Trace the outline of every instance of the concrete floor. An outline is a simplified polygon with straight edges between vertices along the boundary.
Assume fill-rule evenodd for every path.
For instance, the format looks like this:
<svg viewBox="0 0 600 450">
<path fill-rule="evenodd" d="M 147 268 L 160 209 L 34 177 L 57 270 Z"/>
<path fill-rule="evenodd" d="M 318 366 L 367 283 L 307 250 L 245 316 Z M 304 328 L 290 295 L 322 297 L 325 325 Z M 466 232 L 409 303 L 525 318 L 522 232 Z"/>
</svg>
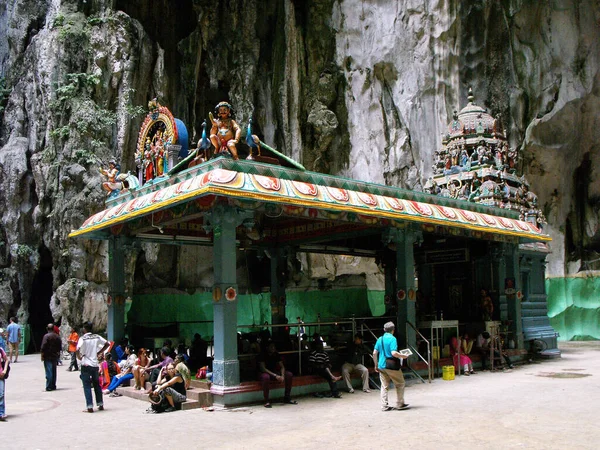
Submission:
<svg viewBox="0 0 600 450">
<path fill-rule="evenodd" d="M 591 449 L 600 447 L 600 429 L 597 425 L 600 397 L 600 342 L 561 343 L 562 359 L 525 365 L 504 373 L 482 373 L 449 381 L 437 380 L 431 384 L 416 384 L 407 388 L 405 397 L 412 409 L 405 411 L 380 412 L 379 392 L 344 394 L 342 399 L 298 398 L 298 406 L 275 404 L 271 410 L 260 405 L 229 410 L 195 410 L 156 415 L 144 414 L 147 404 L 125 397 L 105 399 L 106 411 L 83 414 L 84 398 L 78 374 L 66 372 L 66 365 L 58 368 L 58 391 L 44 392 L 44 371 L 38 355 L 26 355 L 13 365 L 6 389 L 8 422 L 0 424 L 1 449 L 112 448 L 169 448 L 252 449 L 328 449 L 356 446 L 360 448 L 479 449 Z"/>
</svg>

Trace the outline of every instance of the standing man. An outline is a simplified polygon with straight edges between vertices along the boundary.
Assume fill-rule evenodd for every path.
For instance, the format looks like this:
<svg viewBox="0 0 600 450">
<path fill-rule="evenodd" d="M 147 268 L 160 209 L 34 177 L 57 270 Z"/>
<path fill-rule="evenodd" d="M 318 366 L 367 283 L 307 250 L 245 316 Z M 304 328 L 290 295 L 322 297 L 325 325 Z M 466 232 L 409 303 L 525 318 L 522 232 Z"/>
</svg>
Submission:
<svg viewBox="0 0 600 450">
<path fill-rule="evenodd" d="M 19 345 L 21 338 L 21 332 L 20 327 L 17 323 L 16 317 L 10 317 L 10 323 L 7 328 L 9 349 L 9 362 L 12 362 L 13 351 L 15 355 L 14 361 L 16 363 L 18 358 L 19 350 Z"/>
<path fill-rule="evenodd" d="M 4 349 L 0 348 L 0 421 L 6 421 L 5 400 L 5 373 L 8 371 L 9 361 Z"/>
<path fill-rule="evenodd" d="M 75 328 L 72 327 L 70 334 L 68 338 L 68 351 L 71 356 L 71 361 L 67 371 L 77 371 L 79 370 L 76 356 L 78 340 L 79 340 L 79 336 Z"/>
<path fill-rule="evenodd" d="M 409 405 L 404 402 L 404 395 L 405 381 L 402 372 L 400 368 L 402 360 L 408 358 L 397 351 L 397 341 L 394 336 L 395 326 L 393 322 L 387 322 L 384 326 L 385 334 L 377 340 L 373 354 L 375 369 L 379 374 L 381 383 L 381 393 L 382 411 L 399 410 L 407 409 Z M 396 389 L 397 397 L 397 404 L 395 408 L 388 405 L 388 391 L 390 382 L 393 382 Z M 397 362 L 397 369 L 387 368 L 392 366 Z M 396 362 L 395 359 L 401 359 Z"/>
<path fill-rule="evenodd" d="M 58 325 L 56 324 L 53 325 L 53 330 L 56 335 L 60 337 L 60 329 Z M 57 361 L 57 365 L 63 365 L 62 360 L 62 356 L 59 352 L 59 356 Z M 61 347 L 61 352 L 62 350 L 62 345 Z"/>
<path fill-rule="evenodd" d="M 57 367 L 57 363 L 60 357 L 62 343 L 60 338 L 54 331 L 54 325 L 51 323 L 47 325 L 47 332 L 42 339 L 41 350 L 41 359 L 44 365 L 46 377 L 46 391 L 51 391 L 56 390 Z"/>
<path fill-rule="evenodd" d="M 82 412 L 93 413 L 93 402 L 91 390 L 93 385 L 97 406 L 99 411 L 104 410 L 103 401 L 102 390 L 99 383 L 98 353 L 103 353 L 108 348 L 109 344 L 105 339 L 98 335 L 92 333 L 93 328 L 91 322 L 86 322 L 83 326 L 84 335 L 80 337 L 76 348 L 77 352 L 77 358 L 82 360 L 81 367 L 80 378 L 82 381 L 86 403 L 86 409 Z"/>
<path fill-rule="evenodd" d="M 350 377 L 351 372 L 356 372 L 360 373 L 362 381 L 362 388 L 363 392 L 368 393 L 370 392 L 369 385 L 369 373 L 367 368 L 363 365 L 362 360 L 363 355 L 368 355 L 372 352 L 363 343 L 361 334 L 356 334 L 353 343 L 349 345 L 346 360 L 342 367 L 342 374 L 348 389 L 348 393 L 354 393 Z"/>
</svg>

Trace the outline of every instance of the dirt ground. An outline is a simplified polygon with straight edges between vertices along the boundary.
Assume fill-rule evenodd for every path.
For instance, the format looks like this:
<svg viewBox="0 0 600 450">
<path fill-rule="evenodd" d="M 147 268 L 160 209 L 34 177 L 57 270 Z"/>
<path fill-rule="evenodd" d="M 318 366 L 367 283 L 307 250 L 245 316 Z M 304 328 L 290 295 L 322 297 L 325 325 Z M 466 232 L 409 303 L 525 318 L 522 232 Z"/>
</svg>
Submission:
<svg viewBox="0 0 600 450">
<path fill-rule="evenodd" d="M 202 409 L 155 415 L 144 414 L 147 404 L 126 397 L 105 398 L 106 411 L 84 414 L 84 399 L 78 372 L 66 372 L 66 366 L 58 366 L 58 391 L 44 392 L 44 371 L 38 355 L 26 355 L 14 364 L 6 384 L 7 422 L 0 423 L 1 449 L 112 448 L 180 448 L 243 449 L 310 449 L 355 447 L 370 449 L 400 447 L 426 449 L 586 449 L 599 448 L 600 429 L 597 425 L 600 397 L 600 342 L 560 343 L 563 358 L 519 366 L 511 371 L 494 373 L 486 372 L 449 381 L 437 379 L 431 384 L 413 384 L 406 389 L 405 399 L 411 406 L 410 410 L 381 412 L 379 392 L 344 394 L 342 399 L 299 397 L 297 406 L 274 404 L 272 409 L 265 409 L 262 405 L 226 410 L 206 411 Z"/>
</svg>

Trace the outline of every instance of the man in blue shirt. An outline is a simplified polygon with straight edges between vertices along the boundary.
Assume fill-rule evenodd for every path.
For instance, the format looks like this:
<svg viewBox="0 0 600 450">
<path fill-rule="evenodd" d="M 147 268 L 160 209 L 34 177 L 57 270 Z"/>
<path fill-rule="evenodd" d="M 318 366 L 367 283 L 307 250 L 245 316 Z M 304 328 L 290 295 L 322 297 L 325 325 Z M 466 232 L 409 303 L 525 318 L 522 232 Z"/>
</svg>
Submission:
<svg viewBox="0 0 600 450">
<path fill-rule="evenodd" d="M 395 326 L 393 322 L 387 322 L 384 326 L 385 334 L 377 340 L 373 354 L 375 369 L 379 374 L 381 385 L 381 399 L 383 411 L 389 411 L 394 409 L 399 410 L 407 409 L 409 405 L 404 402 L 404 395 L 405 381 L 399 364 L 397 369 L 386 368 L 386 363 L 388 359 L 390 363 L 394 363 L 394 358 L 400 359 L 399 363 L 408 357 L 398 352 L 397 341 L 394 336 Z M 393 382 L 396 389 L 397 397 L 397 403 L 395 408 L 388 405 L 388 391 L 390 382 Z"/>
<path fill-rule="evenodd" d="M 19 350 L 19 345 L 21 338 L 21 331 L 20 327 L 17 323 L 16 324 L 17 320 L 14 316 L 10 318 L 10 323 L 7 328 L 8 339 L 9 349 L 9 362 L 13 362 L 12 361 L 13 352 L 15 356 L 14 362 L 16 363 L 18 358 Z"/>
</svg>

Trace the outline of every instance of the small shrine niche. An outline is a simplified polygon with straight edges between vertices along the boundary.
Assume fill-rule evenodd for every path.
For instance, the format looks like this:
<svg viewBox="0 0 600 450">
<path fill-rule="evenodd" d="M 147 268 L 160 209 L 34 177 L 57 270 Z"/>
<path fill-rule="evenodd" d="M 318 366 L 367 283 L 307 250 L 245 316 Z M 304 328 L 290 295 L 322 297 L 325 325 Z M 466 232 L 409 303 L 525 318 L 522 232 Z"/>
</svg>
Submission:
<svg viewBox="0 0 600 450">
<path fill-rule="evenodd" d="M 490 206 L 519 211 L 521 219 L 529 221 L 539 227 L 546 223 L 545 218 L 538 206 L 536 195 L 529 190 L 529 184 L 523 175 L 517 174 L 519 157 L 518 149 L 510 149 L 500 117 L 494 118 L 486 110 L 475 103 L 472 89 L 469 89 L 468 104 L 459 112 L 455 111 L 442 140 L 442 147 L 434 153 L 433 174 L 425 184 L 425 191 L 435 195 L 480 203 Z"/>
<path fill-rule="evenodd" d="M 188 152 L 188 135 L 184 123 L 174 117 L 169 109 L 161 105 L 157 100 L 153 99 L 148 103 L 149 111 L 140 129 L 135 157 L 139 184 L 142 185 L 167 175 L 168 171 L 176 165 L 179 160 L 186 157 Z"/>
</svg>

